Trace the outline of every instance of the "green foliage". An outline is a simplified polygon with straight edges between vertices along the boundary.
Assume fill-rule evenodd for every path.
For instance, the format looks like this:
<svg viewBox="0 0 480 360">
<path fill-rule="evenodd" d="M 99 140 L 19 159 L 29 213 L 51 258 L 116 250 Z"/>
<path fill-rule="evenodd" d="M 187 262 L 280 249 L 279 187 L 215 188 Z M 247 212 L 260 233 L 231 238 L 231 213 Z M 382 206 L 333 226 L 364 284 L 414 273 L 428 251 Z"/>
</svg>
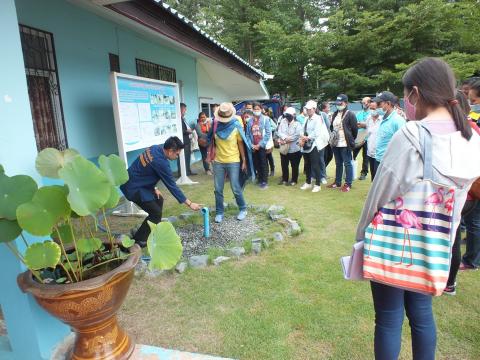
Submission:
<svg viewBox="0 0 480 360">
<path fill-rule="evenodd" d="M 130 238 L 130 237 L 126 235 L 122 235 L 120 240 L 123 247 L 128 248 L 132 247 L 135 243 L 135 240 Z"/>
<path fill-rule="evenodd" d="M 151 269 L 155 269 L 164 270 L 173 268 L 181 257 L 183 248 L 180 239 L 173 226 L 170 222 L 160 222 L 158 225 L 151 222 L 148 222 L 151 232 L 148 238 L 147 243 L 148 250 L 151 257 L 151 260 L 149 265 Z"/>
<path fill-rule="evenodd" d="M 53 227 L 62 219 L 68 216 L 70 212 L 70 207 L 67 200 L 64 188 L 61 186 L 46 186 L 37 190 L 31 201 L 18 206 L 17 211 L 17 216 L 18 222 L 23 229 L 34 235 L 43 236 L 51 234 Z"/>
<path fill-rule="evenodd" d="M 102 241 L 98 238 L 93 237 L 91 238 L 82 238 L 77 241 L 77 248 L 80 253 L 84 254 L 88 254 L 93 253 L 101 249 L 102 245 Z"/>
<path fill-rule="evenodd" d="M 10 220 L 16 220 L 16 210 L 18 206 L 31 200 L 37 189 L 37 185 L 33 179 L 26 175 L 18 175 L 11 177 L 4 175 L 0 176 L 0 218 L 4 218 Z"/>
<path fill-rule="evenodd" d="M 48 268 L 55 268 L 59 262 L 61 255 L 61 251 L 60 246 L 55 243 L 51 241 L 46 241 L 42 243 L 35 243 L 29 246 L 26 251 L 24 259 L 26 264 L 30 269 L 34 270 L 38 270 Z"/>
<path fill-rule="evenodd" d="M 102 155 L 98 158 L 100 168 L 104 173 L 107 177 L 111 184 L 117 186 L 121 185 L 128 181 L 128 173 L 126 169 L 124 161 L 117 155 L 112 154 L 108 156 Z"/>
<path fill-rule="evenodd" d="M 58 179 L 59 177 L 58 171 L 62 168 L 77 155 L 80 154 L 74 149 L 67 149 L 62 152 L 56 149 L 52 148 L 46 148 L 41 151 L 38 155 L 35 162 L 37 171 L 39 172 L 39 174 L 45 177 L 54 178 Z"/>
<path fill-rule="evenodd" d="M 106 175 L 91 162 L 80 156 L 76 156 L 69 162 L 58 172 L 61 179 L 64 180 L 69 189 L 68 200 L 73 210 L 79 215 L 84 216 L 96 213 L 107 201 L 111 195 L 111 186 Z"/>
<path fill-rule="evenodd" d="M 3 242 L 9 242 L 14 240 L 21 234 L 22 230 L 18 224 L 19 223 L 15 220 L 0 219 L 0 243 Z"/>
<path fill-rule="evenodd" d="M 250 63 L 275 77 L 267 82 L 270 93 L 280 93 L 294 100 L 310 98 L 329 99 L 344 91 L 353 99 L 388 89 L 400 95 L 402 90 L 401 79 L 407 65 L 427 56 L 443 57 L 453 67 L 458 79 L 480 74 L 480 43 L 477 32 L 480 9 L 478 1 L 468 0 L 449 1 L 445 0 L 382 0 L 378 1 L 352 0 L 343 1 L 283 0 L 272 1 L 234 0 L 169 0 L 168 3 L 194 21 L 221 42 L 236 52 Z"/>
</svg>

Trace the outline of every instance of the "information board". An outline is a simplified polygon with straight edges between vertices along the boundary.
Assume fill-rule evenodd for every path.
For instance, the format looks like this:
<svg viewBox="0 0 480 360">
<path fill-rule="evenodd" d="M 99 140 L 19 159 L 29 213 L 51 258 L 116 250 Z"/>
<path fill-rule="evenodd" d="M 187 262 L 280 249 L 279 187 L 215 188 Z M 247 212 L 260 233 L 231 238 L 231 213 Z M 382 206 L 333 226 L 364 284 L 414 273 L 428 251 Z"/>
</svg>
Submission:
<svg viewBox="0 0 480 360">
<path fill-rule="evenodd" d="M 114 110 L 116 131 L 120 157 L 121 155 L 127 163 L 126 152 L 146 148 L 152 145 L 162 144 L 171 136 L 182 138 L 182 132 L 178 84 L 123 74 L 113 72 L 111 75 L 112 95 Z"/>
</svg>

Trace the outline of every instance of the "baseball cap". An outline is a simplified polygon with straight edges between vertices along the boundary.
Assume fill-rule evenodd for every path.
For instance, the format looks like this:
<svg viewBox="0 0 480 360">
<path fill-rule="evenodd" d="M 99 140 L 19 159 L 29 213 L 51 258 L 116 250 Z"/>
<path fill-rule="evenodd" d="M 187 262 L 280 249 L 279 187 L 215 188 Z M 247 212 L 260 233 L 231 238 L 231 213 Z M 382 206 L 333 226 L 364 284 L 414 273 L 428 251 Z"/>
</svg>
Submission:
<svg viewBox="0 0 480 360">
<path fill-rule="evenodd" d="M 382 91 L 374 98 L 371 100 L 374 102 L 379 102 L 388 101 L 394 104 L 397 102 L 397 98 L 392 92 L 388 91 Z"/>
<path fill-rule="evenodd" d="M 295 115 L 296 113 L 296 112 L 295 108 L 291 107 L 289 107 L 284 111 L 284 115 L 285 114 Z"/>
<path fill-rule="evenodd" d="M 348 102 L 348 96 L 344 94 L 339 94 L 336 99 L 335 101 L 335 105 L 339 105 L 343 102 Z"/>
</svg>

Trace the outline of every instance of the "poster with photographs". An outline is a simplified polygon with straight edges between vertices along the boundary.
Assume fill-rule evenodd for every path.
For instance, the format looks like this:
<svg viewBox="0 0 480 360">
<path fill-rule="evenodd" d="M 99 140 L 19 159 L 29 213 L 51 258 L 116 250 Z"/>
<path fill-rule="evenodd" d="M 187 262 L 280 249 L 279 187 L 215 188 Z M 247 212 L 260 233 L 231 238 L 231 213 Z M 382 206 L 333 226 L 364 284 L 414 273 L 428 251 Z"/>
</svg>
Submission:
<svg viewBox="0 0 480 360">
<path fill-rule="evenodd" d="M 112 85 L 116 130 L 120 153 L 141 149 L 157 144 L 163 144 L 168 137 L 173 136 L 181 137 L 181 128 L 179 92 L 178 84 L 160 81 L 112 72 Z"/>
</svg>

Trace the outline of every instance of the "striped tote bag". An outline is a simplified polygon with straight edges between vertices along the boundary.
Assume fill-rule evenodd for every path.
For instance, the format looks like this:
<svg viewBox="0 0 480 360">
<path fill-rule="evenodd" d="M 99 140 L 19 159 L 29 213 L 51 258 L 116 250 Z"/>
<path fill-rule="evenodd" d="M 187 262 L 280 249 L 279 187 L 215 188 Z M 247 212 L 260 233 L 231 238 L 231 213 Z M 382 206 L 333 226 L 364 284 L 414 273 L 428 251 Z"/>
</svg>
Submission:
<svg viewBox="0 0 480 360">
<path fill-rule="evenodd" d="M 422 156 L 424 163 L 424 178 L 412 186 L 407 193 L 397 198 L 380 208 L 365 231 L 363 265 L 364 277 L 373 281 L 408 290 L 437 296 L 442 294 L 449 275 L 451 251 L 454 237 L 453 220 L 453 212 L 456 188 L 454 186 L 437 183 L 432 180 L 432 156 L 431 135 L 427 129 L 419 125 L 420 141 L 423 152 Z"/>
</svg>

